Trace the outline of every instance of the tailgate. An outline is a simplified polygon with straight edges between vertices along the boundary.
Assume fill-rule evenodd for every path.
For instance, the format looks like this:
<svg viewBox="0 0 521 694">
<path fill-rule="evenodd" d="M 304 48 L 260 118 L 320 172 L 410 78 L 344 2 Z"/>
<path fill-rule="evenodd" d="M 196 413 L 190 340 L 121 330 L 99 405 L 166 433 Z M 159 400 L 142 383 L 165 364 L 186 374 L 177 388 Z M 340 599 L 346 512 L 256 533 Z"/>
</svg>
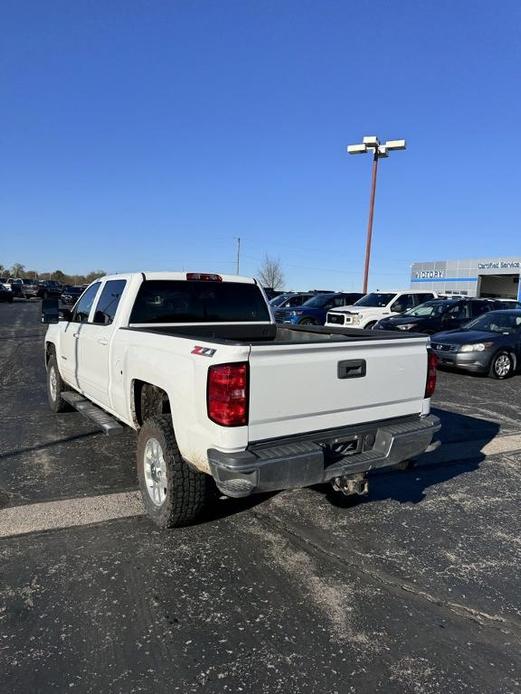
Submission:
<svg viewBox="0 0 521 694">
<path fill-rule="evenodd" d="M 324 344 L 280 345 L 253 345 L 250 354 L 250 395 L 249 440 L 254 441 L 354 424 L 363 423 L 421 413 L 424 396 L 427 371 L 427 338 L 419 337 L 406 339 Z"/>
</svg>

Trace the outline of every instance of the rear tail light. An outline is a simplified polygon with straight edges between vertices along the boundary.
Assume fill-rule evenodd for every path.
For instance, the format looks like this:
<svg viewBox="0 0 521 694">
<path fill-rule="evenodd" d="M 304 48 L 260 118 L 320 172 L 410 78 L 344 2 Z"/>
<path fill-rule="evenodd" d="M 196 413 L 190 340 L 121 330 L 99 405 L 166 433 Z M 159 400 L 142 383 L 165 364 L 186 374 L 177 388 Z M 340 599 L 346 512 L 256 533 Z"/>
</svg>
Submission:
<svg viewBox="0 0 521 694">
<path fill-rule="evenodd" d="M 438 358 L 434 352 L 430 350 L 428 350 L 427 376 L 425 394 L 425 398 L 430 398 L 434 393 L 436 385 L 436 380 L 437 374 L 436 370 L 438 362 Z"/>
<path fill-rule="evenodd" d="M 248 422 L 248 386 L 249 376 L 247 363 L 233 363 L 210 366 L 208 373 L 207 394 L 207 406 L 208 416 L 210 420 L 223 426 L 245 426 Z"/>
<path fill-rule="evenodd" d="M 198 273 L 187 273 L 186 278 L 193 281 L 215 281 L 222 282 L 222 277 L 216 274 Z"/>
</svg>

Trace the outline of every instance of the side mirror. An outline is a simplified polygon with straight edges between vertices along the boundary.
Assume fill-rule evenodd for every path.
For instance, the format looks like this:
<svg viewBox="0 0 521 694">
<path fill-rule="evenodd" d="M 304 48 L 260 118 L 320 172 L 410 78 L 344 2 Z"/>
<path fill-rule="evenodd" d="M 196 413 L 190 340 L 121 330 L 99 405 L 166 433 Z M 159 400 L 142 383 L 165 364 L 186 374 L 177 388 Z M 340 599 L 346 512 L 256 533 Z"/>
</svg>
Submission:
<svg viewBox="0 0 521 694">
<path fill-rule="evenodd" d="M 54 324 L 59 322 L 59 303 L 58 299 L 54 299 L 42 299 L 42 311 L 41 322 L 45 324 Z"/>
</svg>

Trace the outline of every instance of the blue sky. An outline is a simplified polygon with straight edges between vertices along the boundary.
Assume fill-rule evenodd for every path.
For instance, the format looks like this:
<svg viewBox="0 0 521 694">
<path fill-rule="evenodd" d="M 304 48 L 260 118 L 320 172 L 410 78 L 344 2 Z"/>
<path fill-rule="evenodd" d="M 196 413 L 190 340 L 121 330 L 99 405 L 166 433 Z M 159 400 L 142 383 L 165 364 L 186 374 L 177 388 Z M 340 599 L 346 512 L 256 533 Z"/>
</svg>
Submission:
<svg viewBox="0 0 521 694">
<path fill-rule="evenodd" d="M 521 111 L 521 4 L 516 0 L 463 2 L 294 0 L 109 0 L 3 0 L 0 9 L 0 264 L 19 262 L 42 271 L 174 269 L 234 271 L 235 236 L 242 236 L 242 274 L 254 274 L 266 253 L 280 259 L 290 288 L 360 288 L 370 177 L 370 156 L 348 157 L 344 147 L 366 135 L 408 139 L 408 149 L 381 162 L 375 221 L 371 288 L 408 286 L 410 265 L 413 261 L 521 253 L 521 171 L 517 142 Z"/>
</svg>

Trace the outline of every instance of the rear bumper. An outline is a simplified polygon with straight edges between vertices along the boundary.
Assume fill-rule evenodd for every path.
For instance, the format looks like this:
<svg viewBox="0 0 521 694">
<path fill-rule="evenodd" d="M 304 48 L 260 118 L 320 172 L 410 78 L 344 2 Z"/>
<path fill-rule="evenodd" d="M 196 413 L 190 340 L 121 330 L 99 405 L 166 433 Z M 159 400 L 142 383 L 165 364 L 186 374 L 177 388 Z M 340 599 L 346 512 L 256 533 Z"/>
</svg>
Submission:
<svg viewBox="0 0 521 694">
<path fill-rule="evenodd" d="M 416 416 L 333 430 L 329 430 L 277 440 L 253 444 L 243 451 L 236 453 L 228 453 L 213 449 L 208 450 L 209 465 L 217 486 L 224 494 L 234 497 L 247 496 L 252 493 L 303 487 L 326 482 L 334 478 L 394 466 L 426 451 L 440 427 L 439 419 L 432 415 Z M 344 456 L 342 448 L 351 449 Z"/>
</svg>

